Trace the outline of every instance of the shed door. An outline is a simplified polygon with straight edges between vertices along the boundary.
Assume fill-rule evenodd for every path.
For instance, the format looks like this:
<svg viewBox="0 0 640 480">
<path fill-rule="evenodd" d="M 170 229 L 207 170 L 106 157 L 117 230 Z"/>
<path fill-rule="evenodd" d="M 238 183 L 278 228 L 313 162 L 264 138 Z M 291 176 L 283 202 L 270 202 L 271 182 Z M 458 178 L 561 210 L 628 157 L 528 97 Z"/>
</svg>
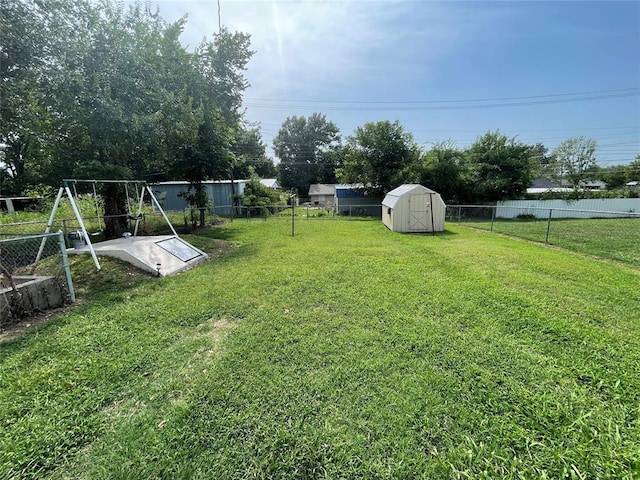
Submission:
<svg viewBox="0 0 640 480">
<path fill-rule="evenodd" d="M 430 195 L 425 193 L 420 194 L 411 194 L 409 200 L 409 231 L 414 231 L 419 232 L 430 231 L 431 217 L 431 210 Z"/>
</svg>

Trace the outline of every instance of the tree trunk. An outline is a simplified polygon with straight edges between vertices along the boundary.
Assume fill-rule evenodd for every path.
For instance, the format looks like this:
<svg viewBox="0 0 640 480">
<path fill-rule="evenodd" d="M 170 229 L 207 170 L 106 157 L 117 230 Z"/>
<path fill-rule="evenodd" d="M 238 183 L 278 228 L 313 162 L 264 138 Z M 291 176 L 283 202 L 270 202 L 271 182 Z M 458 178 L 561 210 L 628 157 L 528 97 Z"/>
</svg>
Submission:
<svg viewBox="0 0 640 480">
<path fill-rule="evenodd" d="M 105 233 L 106 239 L 112 239 L 121 238 L 124 232 L 127 231 L 128 226 L 126 200 L 120 189 L 118 184 L 106 184 L 104 193 L 105 209 Z"/>
</svg>

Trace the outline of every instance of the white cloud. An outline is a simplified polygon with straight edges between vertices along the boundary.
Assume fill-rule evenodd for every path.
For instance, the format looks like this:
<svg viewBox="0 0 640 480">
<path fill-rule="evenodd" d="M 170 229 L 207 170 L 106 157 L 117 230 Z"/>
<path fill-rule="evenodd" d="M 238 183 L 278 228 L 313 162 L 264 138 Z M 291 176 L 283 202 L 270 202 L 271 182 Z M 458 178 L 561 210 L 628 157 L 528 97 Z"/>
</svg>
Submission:
<svg viewBox="0 0 640 480">
<path fill-rule="evenodd" d="M 307 115 L 315 111 L 323 111 L 322 103 L 310 106 L 308 111 L 267 102 L 263 99 L 316 100 L 399 100 L 405 95 L 412 95 L 405 100 L 416 100 L 416 91 L 407 87 L 417 81 L 426 87 L 438 73 L 438 63 L 445 60 L 451 51 L 481 32 L 492 31 L 487 27 L 496 23 L 495 9 L 467 8 L 466 4 L 416 1 L 409 2 L 352 0 L 334 1 L 268 1 L 220 0 L 221 23 L 231 31 L 241 31 L 251 34 L 251 47 L 255 52 L 245 74 L 251 85 L 245 95 L 248 120 L 263 122 L 266 142 L 270 144 L 278 125 L 289 115 Z M 190 16 L 181 41 L 192 49 L 206 36 L 210 38 L 218 29 L 217 0 L 156 0 L 163 18 L 174 20 L 186 13 Z M 344 119 L 345 124 L 357 121 Z"/>
<path fill-rule="evenodd" d="M 252 87 L 246 96 L 261 98 L 315 98 L 327 89 L 347 86 L 373 75 L 389 75 L 410 61 L 417 62 L 423 67 L 447 52 L 461 31 L 458 18 L 451 14 L 445 4 L 429 2 L 351 1 L 238 1 L 220 0 L 222 24 L 230 29 L 250 33 L 252 37 L 252 49 L 256 52 L 250 64 L 247 74 Z M 160 2 L 161 15 L 176 18 L 185 12 L 189 12 L 189 21 L 182 42 L 194 47 L 206 35 L 210 36 L 218 29 L 217 2 L 210 0 L 175 1 L 165 0 Z M 418 17 L 424 19 L 424 24 L 415 24 Z"/>
</svg>

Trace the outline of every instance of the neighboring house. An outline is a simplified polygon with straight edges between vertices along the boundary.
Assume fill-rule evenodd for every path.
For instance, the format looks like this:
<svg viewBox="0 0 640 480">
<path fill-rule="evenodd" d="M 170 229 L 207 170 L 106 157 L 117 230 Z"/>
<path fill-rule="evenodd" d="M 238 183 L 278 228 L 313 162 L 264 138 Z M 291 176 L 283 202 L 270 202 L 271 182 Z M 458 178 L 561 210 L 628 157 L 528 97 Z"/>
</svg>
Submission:
<svg viewBox="0 0 640 480">
<path fill-rule="evenodd" d="M 276 178 L 270 178 L 268 179 L 262 179 L 261 178 L 260 183 L 265 186 L 274 189 L 280 189 L 280 186 Z"/>
<path fill-rule="evenodd" d="M 331 203 L 334 201 L 335 189 L 335 184 L 311 184 L 310 186 L 308 195 L 310 199 L 311 204 L 319 206 L 327 206 L 327 203 Z"/>
<path fill-rule="evenodd" d="M 574 190 L 568 187 L 564 182 L 544 177 L 539 177 L 534 180 L 529 188 L 525 189 L 527 194 L 540 194 L 550 192 L 560 193 L 561 192 L 569 192 Z"/>
<path fill-rule="evenodd" d="M 640 181 L 630 181 L 625 184 L 629 189 L 636 190 L 640 190 Z"/>
<path fill-rule="evenodd" d="M 599 180 L 587 180 L 579 183 L 579 187 L 584 189 L 587 190 L 606 190 L 607 188 L 607 183 L 603 181 Z"/>
<path fill-rule="evenodd" d="M 232 212 L 232 194 L 242 195 L 249 180 L 235 180 L 232 185 L 230 180 L 211 180 L 203 182 L 203 184 L 214 213 L 222 215 L 230 215 Z M 169 181 L 156 184 L 151 186 L 159 201 L 165 211 L 181 211 L 188 207 L 185 197 L 189 189 L 189 182 L 185 181 Z M 276 188 L 271 185 L 277 185 L 276 179 L 265 179 L 260 182 L 267 187 Z"/>
<path fill-rule="evenodd" d="M 534 180 L 529 188 L 536 189 L 547 189 L 558 188 L 562 186 L 560 181 L 543 177 L 539 177 Z"/>
<path fill-rule="evenodd" d="M 381 204 L 382 198 L 378 197 L 372 197 L 366 194 L 362 184 L 340 184 L 335 186 L 335 193 L 334 202 L 337 213 L 341 215 L 356 215 L 381 216 Z"/>
<path fill-rule="evenodd" d="M 531 187 L 526 190 L 526 194 L 538 194 L 550 192 L 558 193 L 574 191 L 573 185 L 568 180 L 564 179 L 559 181 L 547 178 L 541 177 L 533 180 Z M 589 190 L 606 190 L 607 184 L 600 180 L 588 180 L 588 181 L 579 182 L 578 189 Z"/>
</svg>

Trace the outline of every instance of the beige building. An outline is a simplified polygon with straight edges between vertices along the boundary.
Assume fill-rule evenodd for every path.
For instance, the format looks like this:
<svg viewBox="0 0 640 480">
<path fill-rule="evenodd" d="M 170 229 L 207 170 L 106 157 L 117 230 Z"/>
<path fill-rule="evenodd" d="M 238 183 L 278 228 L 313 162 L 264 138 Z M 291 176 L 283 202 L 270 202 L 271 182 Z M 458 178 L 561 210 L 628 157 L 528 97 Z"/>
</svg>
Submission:
<svg viewBox="0 0 640 480">
<path fill-rule="evenodd" d="M 390 230 L 398 232 L 436 232 L 444 230 L 446 207 L 440 195 L 436 192 L 418 184 L 405 184 L 389 192 L 382 202 L 382 221 Z"/>
</svg>

